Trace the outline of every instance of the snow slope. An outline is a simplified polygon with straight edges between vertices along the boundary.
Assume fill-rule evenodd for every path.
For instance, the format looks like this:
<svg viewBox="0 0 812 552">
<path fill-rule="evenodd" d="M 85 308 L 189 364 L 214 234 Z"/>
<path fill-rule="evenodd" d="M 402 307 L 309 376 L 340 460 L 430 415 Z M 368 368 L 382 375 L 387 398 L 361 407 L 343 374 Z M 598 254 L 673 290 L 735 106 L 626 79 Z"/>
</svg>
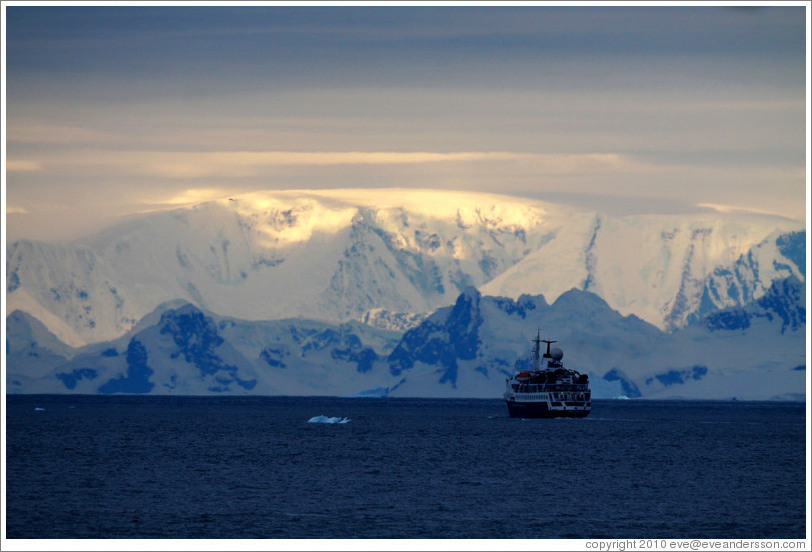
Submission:
<svg viewBox="0 0 812 552">
<path fill-rule="evenodd" d="M 9 334 L 15 336 L 15 345 L 9 352 L 7 367 L 8 392 L 13 393 L 103 393 L 202 395 L 208 394 L 321 395 L 349 394 L 377 385 L 388 386 L 392 379 L 380 362 L 396 344 L 401 334 L 371 328 L 355 321 L 336 326 L 309 320 L 284 320 L 269 322 L 242 321 L 205 312 L 193 305 L 172 303 L 160 307 L 132 332 L 114 341 L 68 350 L 64 346 L 57 361 L 52 360 L 55 341 L 52 336 L 31 331 L 30 317 L 17 311 L 8 318 Z"/>
<path fill-rule="evenodd" d="M 507 376 L 529 364 L 531 340 L 538 329 L 565 351 L 564 364 L 589 374 L 594 397 L 742 399 L 803 399 L 805 395 L 805 297 L 803 284 L 793 277 L 775 283 L 762 297 L 745 305 L 715 312 L 669 334 L 634 316 L 621 316 L 594 293 L 573 289 L 562 294 L 550 305 L 543 296 L 524 295 L 517 299 L 483 296 L 473 287 L 466 288 L 452 306 L 441 308 L 404 334 L 373 328 L 354 321 L 339 325 L 307 320 L 244 321 L 208 313 L 191 304 L 168 304 L 151 314 L 129 334 L 112 342 L 72 350 L 62 345 L 27 315 L 17 312 L 8 317 L 10 341 L 6 384 L 10 393 L 138 393 L 163 394 L 360 395 L 363 390 L 386 389 L 387 396 L 499 398 Z"/>
<path fill-rule="evenodd" d="M 706 311 L 731 306 L 761 296 L 773 281 L 793 276 L 803 280 L 804 262 L 797 265 L 786 258 L 777 242 L 792 226 L 766 218 L 710 215 L 678 216 L 633 216 L 618 218 L 580 213 L 559 230 L 555 238 L 480 288 L 484 294 L 516 298 L 523 293 L 541 293 L 553 299 L 572 287 L 592 292 L 605 299 L 610 306 L 625 315 L 633 314 L 664 329 L 677 329 L 694 318 L 704 297 Z"/>
<path fill-rule="evenodd" d="M 482 296 L 472 287 L 460 296 L 454 306 L 441 309 L 406 334 L 389 357 L 391 372 L 402 379 L 396 395 L 431 396 L 493 396 L 494 387 L 503 388 L 505 377 L 529 366 L 531 340 L 539 327 L 544 337 L 556 340 L 565 353 L 565 365 L 589 374 L 594 397 L 744 399 L 803 398 L 805 394 L 805 298 L 803 285 L 793 277 L 775 284 L 762 298 L 742 308 L 721 311 L 674 332 L 665 333 L 635 316 L 621 316 L 595 294 L 572 289 L 550 304 L 541 296 L 522 296 L 517 300 Z"/>
<path fill-rule="evenodd" d="M 781 219 L 729 214 L 617 218 L 578 212 L 551 204 L 496 195 L 424 190 L 362 190 L 282 191 L 254 193 L 141 216 L 86 239 L 67 244 L 18 241 L 7 247 L 7 315 L 19 309 L 32 315 L 62 341 L 74 347 L 116 339 L 134 328 L 138 321 L 167 301 L 182 300 L 219 315 L 255 321 L 302 317 L 336 324 L 359 319 L 381 327 L 402 330 L 413 326 L 437 308 L 453 304 L 460 291 L 472 285 L 486 294 L 517 298 L 523 294 L 542 294 L 552 301 L 571 288 L 593 291 L 623 315 L 634 314 L 662 329 L 677 330 L 708 311 L 742 304 L 763 294 L 775 280 L 793 276 L 803 281 L 803 224 Z"/>
</svg>

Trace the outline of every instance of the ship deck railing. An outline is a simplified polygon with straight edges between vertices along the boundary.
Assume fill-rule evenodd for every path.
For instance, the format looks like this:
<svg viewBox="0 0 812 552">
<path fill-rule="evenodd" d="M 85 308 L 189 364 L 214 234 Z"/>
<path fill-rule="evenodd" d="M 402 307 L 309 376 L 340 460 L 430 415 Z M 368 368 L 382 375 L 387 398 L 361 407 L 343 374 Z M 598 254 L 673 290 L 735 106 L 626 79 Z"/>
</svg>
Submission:
<svg viewBox="0 0 812 552">
<path fill-rule="evenodd" d="M 525 393 L 554 392 L 585 392 L 589 391 L 588 384 L 566 384 L 562 385 L 554 384 L 522 384 L 520 385 L 516 385 L 516 390 Z"/>
</svg>

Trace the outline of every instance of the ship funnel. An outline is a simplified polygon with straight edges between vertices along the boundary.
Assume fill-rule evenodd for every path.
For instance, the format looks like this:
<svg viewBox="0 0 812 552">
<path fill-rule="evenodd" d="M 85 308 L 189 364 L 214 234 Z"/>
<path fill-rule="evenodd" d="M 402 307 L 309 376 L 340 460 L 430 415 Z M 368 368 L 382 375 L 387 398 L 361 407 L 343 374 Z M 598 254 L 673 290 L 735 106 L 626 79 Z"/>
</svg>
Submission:
<svg viewBox="0 0 812 552">
<path fill-rule="evenodd" d="M 540 340 L 543 342 L 547 344 L 547 350 L 545 354 L 544 353 L 543 358 L 552 358 L 550 347 L 551 343 L 555 343 L 558 341 L 552 340 Z"/>
</svg>

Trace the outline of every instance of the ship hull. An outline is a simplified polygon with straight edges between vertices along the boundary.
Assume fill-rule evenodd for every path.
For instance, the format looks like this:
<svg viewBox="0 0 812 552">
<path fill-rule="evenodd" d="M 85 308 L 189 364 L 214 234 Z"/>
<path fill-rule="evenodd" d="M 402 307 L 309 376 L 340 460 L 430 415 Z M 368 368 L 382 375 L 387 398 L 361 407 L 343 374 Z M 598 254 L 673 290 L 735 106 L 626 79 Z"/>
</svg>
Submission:
<svg viewBox="0 0 812 552">
<path fill-rule="evenodd" d="M 549 409 L 547 402 L 528 402 L 506 401 L 510 417 L 513 418 L 550 418 L 565 417 L 582 418 L 589 415 L 590 409 L 581 410 L 565 409 Z"/>
</svg>

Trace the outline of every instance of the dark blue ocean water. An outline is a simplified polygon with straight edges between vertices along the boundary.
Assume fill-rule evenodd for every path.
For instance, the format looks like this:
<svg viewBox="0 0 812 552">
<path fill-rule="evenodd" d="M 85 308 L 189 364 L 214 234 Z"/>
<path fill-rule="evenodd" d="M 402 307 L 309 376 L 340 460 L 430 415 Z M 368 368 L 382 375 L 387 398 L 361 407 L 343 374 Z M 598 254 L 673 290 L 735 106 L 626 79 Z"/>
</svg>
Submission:
<svg viewBox="0 0 812 552">
<path fill-rule="evenodd" d="M 9 396 L 7 403 L 7 538 L 640 538 L 803 538 L 805 534 L 805 408 L 803 404 L 757 403 L 596 401 L 587 419 L 533 420 L 509 419 L 503 401 L 399 399 Z M 313 424 L 306 421 L 317 415 L 349 417 L 348 424 Z"/>
</svg>

